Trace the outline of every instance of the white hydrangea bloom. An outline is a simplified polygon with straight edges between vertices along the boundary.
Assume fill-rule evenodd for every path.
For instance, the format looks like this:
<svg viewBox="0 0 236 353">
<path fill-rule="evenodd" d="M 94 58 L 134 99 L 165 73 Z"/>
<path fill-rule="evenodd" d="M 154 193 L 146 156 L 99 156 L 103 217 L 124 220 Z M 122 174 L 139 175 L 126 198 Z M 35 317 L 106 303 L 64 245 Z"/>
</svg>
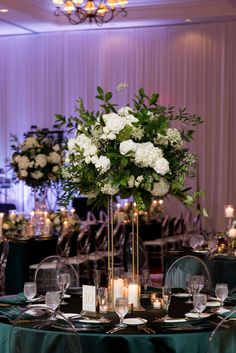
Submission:
<svg viewBox="0 0 236 353">
<path fill-rule="evenodd" d="M 85 163 L 88 164 L 91 162 L 91 157 L 89 156 L 88 155 L 85 159 Z"/>
<path fill-rule="evenodd" d="M 76 139 L 74 138 L 70 138 L 72 139 L 69 139 L 67 146 L 70 153 L 72 153 L 75 147 L 76 141 Z"/>
<path fill-rule="evenodd" d="M 43 168 L 45 167 L 47 163 L 47 159 L 46 155 L 42 154 L 38 154 L 35 158 L 35 165 L 36 169 L 38 167 Z"/>
<path fill-rule="evenodd" d="M 100 174 L 104 174 L 110 167 L 110 159 L 105 156 L 100 156 L 97 160 L 95 164 L 96 169 L 98 169 L 100 173 Z"/>
<path fill-rule="evenodd" d="M 43 177 L 43 173 L 40 171 L 35 171 L 31 173 L 32 178 L 36 179 L 37 180 Z"/>
<path fill-rule="evenodd" d="M 135 157 L 135 162 L 136 164 L 141 166 L 142 167 L 154 167 L 155 165 L 156 159 L 161 158 L 163 154 L 161 149 L 157 148 L 159 147 L 154 147 L 154 145 L 150 142 L 146 142 L 144 143 L 140 143 L 136 144 Z"/>
<path fill-rule="evenodd" d="M 179 131 L 175 128 L 168 128 L 166 134 L 167 132 L 167 138 L 170 143 L 174 148 L 174 146 L 178 147 L 181 147 L 183 144 L 183 142 Z"/>
<path fill-rule="evenodd" d="M 98 162 L 98 157 L 99 156 L 95 155 L 91 157 L 91 162 L 94 164 L 96 164 L 97 160 Z"/>
<path fill-rule="evenodd" d="M 107 182 L 109 183 L 105 183 L 101 188 L 101 192 L 105 194 L 112 195 L 114 195 L 118 193 L 119 189 L 117 186 L 112 186 L 111 183 Z"/>
<path fill-rule="evenodd" d="M 161 197 L 165 195 L 169 192 L 170 186 L 167 181 L 163 178 L 161 178 L 159 182 L 155 183 L 154 184 L 153 188 L 151 192 L 153 196 L 157 196 Z"/>
<path fill-rule="evenodd" d="M 169 163 L 163 156 L 162 158 L 158 158 L 155 163 L 154 169 L 156 172 L 157 173 L 163 176 L 170 171 L 169 167 Z"/>
<path fill-rule="evenodd" d="M 118 110 L 118 114 L 121 116 L 125 117 L 129 115 L 131 114 L 129 113 L 134 111 L 133 110 L 131 107 L 127 106 L 123 107 L 122 107 Z"/>
<path fill-rule="evenodd" d="M 128 140 L 124 141 L 123 140 L 120 144 L 119 148 L 120 152 L 122 155 L 126 155 L 128 152 L 133 151 L 133 153 L 136 149 L 136 144 L 130 139 Z"/>
</svg>

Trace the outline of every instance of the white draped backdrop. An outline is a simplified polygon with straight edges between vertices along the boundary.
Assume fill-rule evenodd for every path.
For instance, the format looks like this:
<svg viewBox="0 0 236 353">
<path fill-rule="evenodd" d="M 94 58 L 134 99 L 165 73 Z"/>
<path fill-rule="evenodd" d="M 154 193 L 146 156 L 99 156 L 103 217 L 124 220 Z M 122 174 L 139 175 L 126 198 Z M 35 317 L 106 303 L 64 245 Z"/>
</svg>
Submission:
<svg viewBox="0 0 236 353">
<path fill-rule="evenodd" d="M 12 132 L 21 138 L 24 132 L 28 131 L 31 125 L 42 127 L 52 127 L 55 113 L 73 114 L 76 98 L 81 96 L 89 109 L 97 109 L 95 98 L 97 84 L 114 92 L 114 101 L 122 105 L 130 102 L 141 85 L 149 94 L 157 90 L 160 94 L 160 103 L 186 107 L 189 111 L 201 115 L 205 122 L 198 129 L 195 141 L 191 149 L 199 155 L 199 186 L 207 192 L 200 203 L 207 208 L 211 219 L 217 230 L 224 230 L 226 223 L 223 210 L 225 204 L 232 204 L 236 207 L 236 135 L 236 71 L 235 67 L 236 49 L 236 22 L 222 22 L 208 24 L 194 24 L 178 26 L 107 30 L 99 29 L 88 31 L 69 32 L 22 36 L 4 37 L 0 39 L 0 120 L 1 124 L 0 135 L 0 166 L 3 167 L 5 159 L 11 155 L 9 137 Z M 26 190 L 21 186 L 12 188 L 9 197 L 20 210 L 22 202 L 27 203 Z M 129 83 L 129 90 L 125 93 L 116 93 L 115 88 L 120 81 Z"/>
</svg>

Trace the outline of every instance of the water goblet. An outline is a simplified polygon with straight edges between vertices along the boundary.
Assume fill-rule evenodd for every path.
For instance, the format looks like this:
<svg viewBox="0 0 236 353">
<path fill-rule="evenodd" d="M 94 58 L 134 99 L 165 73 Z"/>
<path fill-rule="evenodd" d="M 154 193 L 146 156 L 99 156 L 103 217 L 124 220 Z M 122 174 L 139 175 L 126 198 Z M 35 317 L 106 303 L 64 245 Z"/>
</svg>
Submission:
<svg viewBox="0 0 236 353">
<path fill-rule="evenodd" d="M 56 291 L 52 292 L 46 292 L 45 301 L 46 306 L 54 311 L 51 317 L 50 316 L 50 320 L 55 321 L 56 319 L 56 317 L 55 312 L 58 307 L 60 303 L 61 297 L 59 292 L 55 292 Z"/>
<path fill-rule="evenodd" d="M 190 238 L 189 243 L 190 241 L 190 245 L 193 249 L 193 251 L 195 251 L 198 245 L 198 240 L 196 236 L 197 235 L 192 235 Z"/>
<path fill-rule="evenodd" d="M 171 288 L 167 287 L 162 287 L 162 296 L 166 309 L 166 313 L 164 317 L 163 316 L 163 320 L 171 319 L 170 318 L 168 314 L 168 311 L 171 299 Z"/>
<path fill-rule="evenodd" d="M 203 234 L 199 234 L 198 236 L 197 234 L 197 237 L 199 249 L 201 249 L 205 241 L 204 235 Z"/>
<path fill-rule="evenodd" d="M 220 300 L 221 306 L 222 308 L 224 304 L 224 300 L 227 298 L 228 294 L 228 284 L 224 283 L 218 283 L 217 285 L 216 283 L 215 291 L 216 297 Z"/>
<path fill-rule="evenodd" d="M 197 277 L 198 285 L 198 295 L 203 288 L 204 288 L 205 280 L 203 275 L 199 275 L 197 276 L 198 278 Z"/>
<path fill-rule="evenodd" d="M 59 273 L 57 277 L 58 286 L 59 286 L 61 293 L 61 298 L 62 300 L 60 304 L 65 305 L 67 304 L 64 299 L 64 296 L 66 291 L 70 284 L 70 274 L 68 273 Z"/>
<path fill-rule="evenodd" d="M 187 302 L 185 303 L 192 304 L 191 296 L 192 294 L 192 287 L 191 278 L 191 274 L 187 274 L 186 277 L 186 289 L 188 293 L 189 296 L 187 301 L 185 301 Z"/>
<path fill-rule="evenodd" d="M 114 326 L 121 327 L 126 327 L 127 325 L 123 323 L 123 320 L 125 316 L 128 312 L 128 299 L 126 298 L 117 298 L 115 301 L 115 311 L 119 317 L 120 318 L 120 322 Z"/>
<path fill-rule="evenodd" d="M 142 270 L 142 282 L 144 289 L 144 295 L 143 293 L 142 298 L 147 298 L 149 297 L 146 292 L 147 292 L 147 288 L 149 283 L 150 283 L 150 275 L 149 270 Z"/>
<path fill-rule="evenodd" d="M 206 307 L 207 302 L 207 298 L 206 294 L 196 294 L 194 295 L 193 296 L 193 305 L 196 313 L 197 311 L 198 315 L 198 318 L 200 318 L 203 311 Z"/>
<path fill-rule="evenodd" d="M 26 282 L 24 285 L 24 287 L 23 292 L 25 296 L 29 302 L 30 304 L 32 300 L 35 296 L 37 292 L 36 283 L 34 282 Z"/>
<path fill-rule="evenodd" d="M 101 270 L 95 269 L 94 268 L 93 275 L 93 280 L 95 287 L 96 285 L 96 290 L 98 290 L 101 280 Z"/>
</svg>

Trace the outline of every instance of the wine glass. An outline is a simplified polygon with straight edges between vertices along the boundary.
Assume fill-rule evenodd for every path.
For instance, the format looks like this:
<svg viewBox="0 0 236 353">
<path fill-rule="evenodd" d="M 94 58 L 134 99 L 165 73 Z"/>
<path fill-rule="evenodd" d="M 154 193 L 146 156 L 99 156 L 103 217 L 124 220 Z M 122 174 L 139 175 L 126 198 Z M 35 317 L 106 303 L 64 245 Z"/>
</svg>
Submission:
<svg viewBox="0 0 236 353">
<path fill-rule="evenodd" d="M 198 295 L 203 288 L 204 288 L 205 280 L 203 275 L 199 275 L 197 276 L 198 286 Z"/>
<path fill-rule="evenodd" d="M 189 243 L 190 241 L 190 245 L 193 249 L 193 251 L 195 251 L 198 245 L 198 240 L 196 236 L 197 235 L 192 235 L 190 238 Z"/>
<path fill-rule="evenodd" d="M 101 280 L 101 270 L 95 269 L 93 271 L 93 280 L 95 287 L 96 285 L 96 290 L 98 290 Z"/>
<path fill-rule="evenodd" d="M 167 287 L 162 287 L 162 297 L 166 307 L 166 313 L 164 317 L 163 316 L 163 320 L 170 319 L 169 314 L 168 316 L 168 311 L 171 299 L 171 288 Z"/>
<path fill-rule="evenodd" d="M 123 320 L 128 311 L 128 299 L 126 298 L 117 298 L 115 301 L 115 311 L 119 317 L 120 319 L 120 320 L 119 324 L 116 324 L 117 327 L 126 327 L 127 325 L 123 323 Z"/>
<path fill-rule="evenodd" d="M 60 293 L 61 292 L 57 292 L 53 291 L 54 292 L 46 292 L 45 301 L 46 306 L 54 311 L 51 317 L 50 318 L 52 321 L 56 320 L 55 310 L 57 309 L 60 303 L 61 298 Z"/>
<path fill-rule="evenodd" d="M 24 287 L 23 292 L 25 296 L 29 302 L 30 304 L 32 300 L 35 296 L 37 292 L 36 283 L 34 282 L 26 282 L 24 285 Z"/>
<path fill-rule="evenodd" d="M 67 304 L 64 299 L 64 296 L 66 291 L 70 284 L 70 274 L 68 273 L 59 273 L 59 275 L 57 277 L 58 286 L 59 286 L 61 293 L 61 298 L 62 300 L 60 304 L 65 305 Z"/>
<path fill-rule="evenodd" d="M 217 283 L 215 289 L 215 293 L 217 297 L 220 301 L 221 305 L 222 308 L 224 304 L 224 300 L 227 298 L 228 294 L 228 284 L 224 283 Z"/>
<path fill-rule="evenodd" d="M 143 293 L 142 298 L 148 298 L 148 296 L 146 292 L 147 290 L 148 285 L 150 282 L 150 275 L 149 270 L 142 270 L 142 282 L 144 289 L 144 295 Z"/>
<path fill-rule="evenodd" d="M 192 287 L 191 276 L 192 276 L 191 274 L 187 274 L 186 277 L 186 289 L 188 292 L 188 296 L 189 294 L 188 301 L 187 299 L 186 303 L 191 304 L 192 304 L 191 296 L 192 292 Z"/>
<path fill-rule="evenodd" d="M 197 234 L 197 237 L 199 249 L 201 249 L 205 241 L 204 235 L 203 234 L 199 234 L 198 236 Z"/>
<path fill-rule="evenodd" d="M 207 298 L 206 294 L 195 294 L 193 297 L 193 305 L 195 310 L 198 314 L 198 318 L 202 317 L 201 316 L 201 314 L 206 307 L 207 302 Z"/>
</svg>

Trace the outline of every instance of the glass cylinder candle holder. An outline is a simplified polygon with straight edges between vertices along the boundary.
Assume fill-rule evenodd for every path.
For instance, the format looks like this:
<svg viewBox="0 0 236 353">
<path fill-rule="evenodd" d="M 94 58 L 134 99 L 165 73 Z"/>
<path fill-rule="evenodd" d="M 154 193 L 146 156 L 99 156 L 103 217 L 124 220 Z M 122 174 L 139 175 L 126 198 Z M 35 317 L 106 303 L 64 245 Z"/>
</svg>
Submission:
<svg viewBox="0 0 236 353">
<path fill-rule="evenodd" d="M 110 305 L 113 309 L 114 307 L 114 305 L 117 298 L 123 298 L 124 296 L 124 268 L 122 267 L 116 267 L 113 269 L 113 273 L 111 273 L 109 274 L 110 280 L 109 278 L 109 283 L 110 301 L 109 299 Z"/>
<path fill-rule="evenodd" d="M 132 274 L 128 274 L 127 277 L 127 282 L 128 288 L 127 292 L 128 296 L 128 303 L 129 305 L 133 305 L 133 308 L 136 309 L 140 307 L 140 276 L 135 275 L 135 276 Z"/>
</svg>

